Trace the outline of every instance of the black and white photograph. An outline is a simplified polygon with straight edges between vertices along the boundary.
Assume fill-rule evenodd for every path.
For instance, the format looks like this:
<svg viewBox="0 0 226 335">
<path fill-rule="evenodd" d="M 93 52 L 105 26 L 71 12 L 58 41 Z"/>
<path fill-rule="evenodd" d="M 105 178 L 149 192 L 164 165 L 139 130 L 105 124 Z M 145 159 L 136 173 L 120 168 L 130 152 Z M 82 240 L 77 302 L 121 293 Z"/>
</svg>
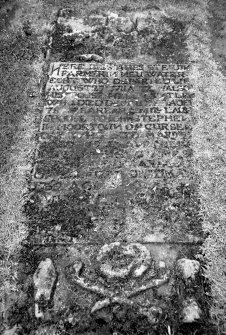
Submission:
<svg viewBox="0 0 226 335">
<path fill-rule="evenodd" d="M 8 335 L 226 335 L 226 56 L 226 0 L 0 0 L 0 334 Z"/>
</svg>

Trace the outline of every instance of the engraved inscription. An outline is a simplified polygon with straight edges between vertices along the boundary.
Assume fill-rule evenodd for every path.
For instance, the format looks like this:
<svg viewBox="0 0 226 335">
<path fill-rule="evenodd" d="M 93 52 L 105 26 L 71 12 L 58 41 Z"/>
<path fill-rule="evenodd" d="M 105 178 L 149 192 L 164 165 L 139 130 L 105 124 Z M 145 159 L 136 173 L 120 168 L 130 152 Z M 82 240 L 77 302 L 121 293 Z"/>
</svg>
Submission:
<svg viewBox="0 0 226 335">
<path fill-rule="evenodd" d="M 168 162 L 156 160 L 156 154 L 150 156 L 141 160 L 136 157 L 142 155 L 142 148 L 151 146 L 154 152 L 158 148 L 167 148 L 173 157 L 174 151 L 182 147 L 185 141 L 189 139 L 190 125 L 190 114 L 192 99 L 187 74 L 188 64 L 103 64 L 87 63 L 62 63 L 58 62 L 50 65 L 49 78 L 46 88 L 46 104 L 40 129 L 40 144 L 38 152 L 35 173 L 36 178 L 47 179 L 54 176 L 62 177 L 69 176 L 74 167 L 72 162 L 74 156 L 69 143 L 89 143 L 96 146 L 96 150 L 91 153 L 86 165 L 87 169 L 79 172 L 86 178 L 92 177 L 105 178 L 103 168 L 111 160 L 116 172 L 126 165 L 130 178 L 147 178 L 151 172 L 157 178 L 174 176 L 172 169 L 167 169 Z M 51 146 L 55 141 L 59 142 L 57 147 L 52 151 Z M 103 143 L 113 145 L 112 151 Z M 131 153 L 135 162 L 131 165 Z M 120 156 L 120 162 L 113 161 Z M 125 151 L 122 146 L 127 147 Z"/>
<path fill-rule="evenodd" d="M 196 220 L 196 212 L 184 210 L 185 202 L 193 205 L 193 197 L 185 199 L 182 193 L 190 182 L 191 160 L 192 153 L 190 147 L 192 94 L 187 75 L 189 67 L 187 64 L 169 64 L 79 63 L 67 63 L 57 62 L 50 65 L 48 81 L 46 87 L 46 101 L 41 122 L 32 180 L 35 184 L 35 194 L 41 225 L 54 227 L 60 225 L 62 231 L 73 237 L 93 238 L 93 233 L 100 241 L 128 240 L 141 240 L 152 231 L 159 221 L 170 231 L 174 222 L 183 222 L 184 231 L 191 222 Z M 171 192 L 176 200 L 170 205 L 167 199 L 171 195 L 163 196 L 164 192 Z"/>
</svg>

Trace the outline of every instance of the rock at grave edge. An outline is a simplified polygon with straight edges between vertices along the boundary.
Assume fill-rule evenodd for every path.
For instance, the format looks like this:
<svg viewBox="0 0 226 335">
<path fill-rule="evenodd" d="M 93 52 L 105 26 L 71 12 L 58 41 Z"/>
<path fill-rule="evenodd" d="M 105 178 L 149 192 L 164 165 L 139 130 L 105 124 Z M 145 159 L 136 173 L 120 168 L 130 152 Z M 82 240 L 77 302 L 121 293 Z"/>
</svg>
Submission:
<svg viewBox="0 0 226 335">
<path fill-rule="evenodd" d="M 54 286 L 56 282 L 57 278 L 57 274 L 53 264 L 52 260 L 48 258 L 47 258 L 43 261 L 41 261 L 36 271 L 33 276 L 33 279 L 35 291 L 35 314 L 36 318 L 43 318 L 44 316 L 44 311 L 45 307 L 47 307 L 49 302 L 50 302 Z"/>
<path fill-rule="evenodd" d="M 201 316 L 201 310 L 198 305 L 194 297 L 190 297 L 192 298 L 187 298 L 183 303 L 182 318 L 182 322 L 185 323 L 192 323 L 197 321 L 200 320 Z"/>
<path fill-rule="evenodd" d="M 184 280 L 192 279 L 194 280 L 200 269 L 200 263 L 196 260 L 189 260 L 191 259 L 182 258 L 177 261 L 177 268 Z"/>
</svg>

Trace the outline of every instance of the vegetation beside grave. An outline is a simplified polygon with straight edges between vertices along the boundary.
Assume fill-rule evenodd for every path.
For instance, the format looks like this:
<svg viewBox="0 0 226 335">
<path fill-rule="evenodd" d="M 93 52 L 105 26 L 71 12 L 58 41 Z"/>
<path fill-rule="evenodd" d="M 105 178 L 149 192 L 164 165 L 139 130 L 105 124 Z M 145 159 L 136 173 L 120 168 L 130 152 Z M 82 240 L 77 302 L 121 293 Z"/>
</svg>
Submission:
<svg viewBox="0 0 226 335">
<path fill-rule="evenodd" d="M 226 234 L 225 221 L 226 212 L 225 203 L 226 184 L 225 177 L 226 170 L 225 165 L 225 113 L 226 105 L 225 90 L 226 88 L 225 79 L 219 65 L 214 59 L 211 49 L 211 33 L 209 29 L 210 5 L 217 11 L 216 7 L 220 8 L 225 6 L 224 1 L 217 1 L 201 0 L 188 2 L 173 0 L 175 1 L 165 2 L 165 9 L 168 14 L 176 17 L 180 16 L 181 21 L 188 23 L 187 28 L 187 40 L 191 64 L 190 77 L 190 81 L 193 85 L 195 95 L 193 103 L 194 116 L 193 114 L 194 125 L 192 133 L 193 164 L 195 173 L 199 181 L 198 190 L 201 210 L 200 213 L 203 219 L 203 231 L 206 238 L 202 248 L 202 255 L 199 255 L 200 259 L 204 261 L 204 273 L 211 286 L 211 292 L 212 302 L 209 306 L 211 314 L 211 318 L 217 326 L 219 335 L 226 332 L 226 321 L 225 317 L 226 307 L 225 303 L 226 299 L 225 270 L 226 263 L 225 258 L 226 243 L 225 238 Z M 216 27 L 218 17 L 213 18 Z M 206 304 L 210 304 L 210 300 L 206 300 Z"/>
<path fill-rule="evenodd" d="M 40 98 L 39 94 L 43 60 L 43 50 L 45 46 L 45 40 L 48 30 L 47 22 L 51 21 L 52 8 L 48 11 L 44 8 L 41 1 L 23 1 L 6 3 L 6 9 L 1 2 L 1 18 L 5 12 L 5 19 L 0 38 L 0 108 L 1 112 L 0 119 L 0 140 L 1 144 L 0 151 L 0 205 L 1 209 L 0 216 L 0 281 L 1 287 L 0 291 L 1 313 L 9 303 L 9 298 L 12 293 L 17 290 L 17 262 L 22 240 L 26 237 L 27 232 L 26 221 L 22 207 L 27 192 L 27 177 L 30 173 L 32 156 L 35 144 L 36 121 L 40 115 Z M 12 8 L 16 9 L 11 16 L 7 16 L 8 12 L 13 11 Z"/>
<path fill-rule="evenodd" d="M 203 226 L 204 233 L 208 236 L 203 247 L 203 255 L 207 263 L 205 273 L 211 284 L 214 302 L 211 309 L 212 315 L 218 325 L 220 334 L 225 326 L 225 306 L 226 296 L 225 273 L 225 238 L 226 234 L 225 223 L 225 204 L 224 195 L 226 191 L 225 171 L 225 112 L 226 104 L 225 91 L 226 87 L 223 75 L 213 57 L 210 50 L 211 42 L 211 36 L 208 27 L 208 7 L 209 1 L 206 0 L 198 1 L 194 11 L 187 11 L 185 6 L 180 6 L 181 14 L 185 20 L 191 21 L 187 32 L 188 36 L 188 46 L 190 53 L 190 59 L 192 63 L 190 74 L 191 80 L 195 94 L 194 103 L 194 118 L 195 124 L 193 131 L 194 169 L 199 177 L 199 191 L 202 215 L 204 219 Z"/>
<path fill-rule="evenodd" d="M 202 251 L 207 263 L 205 273 L 211 284 L 212 290 L 213 303 L 211 309 L 212 318 L 216 323 L 218 327 L 218 333 L 221 334 L 226 330 L 225 314 L 226 310 L 226 298 L 225 269 L 226 263 L 225 256 L 226 244 L 225 240 L 226 234 L 225 220 L 226 214 L 225 201 L 226 187 L 225 172 L 226 174 L 225 161 L 225 119 L 226 99 L 225 94 L 226 86 L 224 77 L 213 57 L 210 50 L 211 40 L 210 32 L 208 26 L 208 0 L 199 1 L 194 18 L 188 30 L 188 46 L 192 64 L 190 74 L 191 81 L 193 85 L 195 93 L 194 106 L 194 118 L 195 124 L 193 132 L 194 167 L 199 177 L 199 191 L 203 220 L 203 230 L 207 237 L 205 240 Z"/>
</svg>

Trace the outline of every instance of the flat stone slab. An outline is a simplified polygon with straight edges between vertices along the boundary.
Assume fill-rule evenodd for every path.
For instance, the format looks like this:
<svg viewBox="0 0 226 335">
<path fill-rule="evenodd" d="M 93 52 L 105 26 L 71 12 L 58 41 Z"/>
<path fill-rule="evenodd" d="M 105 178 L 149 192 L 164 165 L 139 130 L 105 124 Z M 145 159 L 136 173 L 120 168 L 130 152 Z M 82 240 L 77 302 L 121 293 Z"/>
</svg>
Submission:
<svg viewBox="0 0 226 335">
<path fill-rule="evenodd" d="M 163 12 L 154 9 L 149 11 L 124 13 L 105 11 L 90 13 L 81 18 L 74 11 L 61 10 L 53 32 L 48 60 L 49 64 L 45 92 L 44 107 L 39 130 L 34 166 L 32 173 L 31 219 L 34 229 L 31 242 L 41 248 L 37 255 L 53 256 L 59 276 L 51 311 L 55 316 L 65 312 L 65 306 L 76 306 L 77 312 L 67 317 L 70 324 L 83 324 L 82 318 L 87 320 L 95 316 L 108 320 L 112 315 L 130 309 L 156 328 L 167 309 L 175 291 L 183 291 L 183 297 L 187 298 L 188 288 L 195 295 L 196 276 L 191 285 L 183 280 L 182 272 L 175 266 L 178 259 L 185 259 L 187 265 L 193 263 L 191 255 L 198 251 L 197 243 L 202 235 L 196 182 L 192 168 L 191 132 L 192 128 L 192 101 L 194 96 L 189 78 L 190 65 L 186 48 L 185 26 L 175 19 L 167 17 Z M 184 309 L 181 314 L 187 323 L 202 313 L 195 300 L 183 305 Z M 198 311 L 194 317 L 189 314 L 194 301 Z M 48 312 L 43 318 L 48 322 Z"/>
<path fill-rule="evenodd" d="M 32 177 L 33 187 L 33 222 L 42 232 L 41 242 L 81 242 L 94 241 L 101 244 L 119 241 L 132 242 L 196 241 L 201 233 L 199 206 L 196 193 L 196 183 L 192 169 L 192 153 L 190 145 L 192 125 L 192 104 L 193 94 L 188 76 L 189 72 L 188 53 L 186 49 L 185 25 L 156 7 L 141 11 L 110 11 L 97 7 L 96 12 L 89 11 L 80 18 L 73 9 L 65 9 L 60 11 L 51 39 L 51 51 L 49 55 L 49 67 L 45 89 L 45 104 L 38 136 L 38 143 Z"/>
<path fill-rule="evenodd" d="M 40 127 L 39 140 L 33 176 L 43 220 L 52 220 L 56 206 L 57 211 L 62 207 L 64 218 L 59 214 L 53 224 L 61 230 L 71 230 L 70 234 L 76 238 L 83 227 L 94 227 L 94 234 L 99 233 L 106 238 L 114 239 L 116 235 L 133 240 L 142 240 L 153 233 L 155 226 L 169 226 L 169 220 L 158 215 L 166 199 L 172 198 L 167 207 L 168 211 L 179 216 L 178 206 L 185 206 L 184 199 L 191 203 L 191 197 L 184 198 L 183 192 L 191 193 L 189 170 L 191 159 L 191 151 L 189 147 L 191 120 L 192 95 L 187 75 L 189 64 L 145 64 L 130 62 L 103 64 L 92 62 L 76 63 L 56 62 L 50 64 L 49 77 L 46 87 L 46 102 Z M 183 216 L 184 225 L 181 225 L 182 236 L 191 233 L 188 227 L 192 221 Z M 166 234 L 172 226 L 170 222 L 170 226 L 160 232 Z M 74 223 L 65 223 L 65 217 L 70 219 Z M 65 212 L 67 202 L 70 209 Z M 192 204 L 186 204 L 190 210 Z M 81 227 L 76 230 L 76 224 Z M 193 216 L 194 207 L 190 215 Z M 182 220 L 178 217 L 175 221 Z"/>
</svg>

